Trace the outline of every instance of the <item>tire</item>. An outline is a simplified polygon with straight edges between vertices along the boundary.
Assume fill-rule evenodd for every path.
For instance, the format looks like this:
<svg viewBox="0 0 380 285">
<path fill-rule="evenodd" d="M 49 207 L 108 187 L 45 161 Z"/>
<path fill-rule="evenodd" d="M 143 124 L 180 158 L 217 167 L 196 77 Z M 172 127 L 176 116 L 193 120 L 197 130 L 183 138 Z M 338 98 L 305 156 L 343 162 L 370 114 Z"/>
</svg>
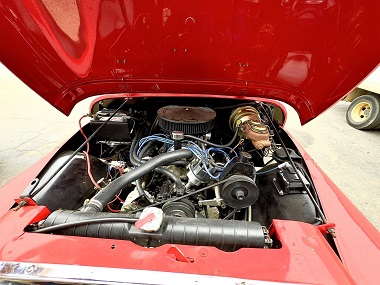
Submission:
<svg viewBox="0 0 380 285">
<path fill-rule="evenodd" d="M 380 96 L 374 95 L 364 95 L 354 99 L 348 108 L 346 115 L 346 119 L 349 125 L 357 129 L 362 130 L 372 129 L 376 128 L 380 128 Z"/>
</svg>

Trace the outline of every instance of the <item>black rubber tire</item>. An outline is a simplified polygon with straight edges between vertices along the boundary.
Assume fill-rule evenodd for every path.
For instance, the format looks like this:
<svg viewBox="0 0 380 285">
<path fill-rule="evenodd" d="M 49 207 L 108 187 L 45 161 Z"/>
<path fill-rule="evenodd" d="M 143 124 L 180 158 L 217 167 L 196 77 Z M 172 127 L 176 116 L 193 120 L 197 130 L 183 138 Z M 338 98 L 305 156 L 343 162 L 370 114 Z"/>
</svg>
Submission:
<svg viewBox="0 0 380 285">
<path fill-rule="evenodd" d="M 346 119 L 349 125 L 357 129 L 362 130 L 380 128 L 380 96 L 376 95 L 363 95 L 353 100 L 348 108 L 346 114 Z"/>
</svg>

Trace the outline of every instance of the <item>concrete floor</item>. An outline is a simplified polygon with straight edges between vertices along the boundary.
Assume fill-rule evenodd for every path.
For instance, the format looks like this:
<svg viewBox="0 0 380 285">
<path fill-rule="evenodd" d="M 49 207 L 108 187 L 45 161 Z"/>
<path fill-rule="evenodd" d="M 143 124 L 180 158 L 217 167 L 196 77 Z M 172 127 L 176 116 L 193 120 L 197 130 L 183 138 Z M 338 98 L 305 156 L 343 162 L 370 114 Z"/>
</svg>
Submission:
<svg viewBox="0 0 380 285">
<path fill-rule="evenodd" d="M 334 106 L 316 119 L 301 128 L 297 115 L 294 110 L 288 107 L 288 116 L 287 129 L 299 142 L 336 184 L 380 231 L 380 154 L 380 131 L 358 131 L 348 126 L 345 119 L 345 113 L 349 103 L 345 102 L 340 102 Z M 86 113 L 91 99 L 87 99 L 76 106 L 69 117 L 64 116 L 38 96 L 21 82 L 3 66 L 0 63 L 0 104 L 2 108 L 0 116 L 0 187 L 26 169 L 48 152 L 75 132 L 78 128 L 77 120 L 81 115 Z"/>
<path fill-rule="evenodd" d="M 355 205 L 372 223 L 380 231 L 380 157 L 379 153 L 380 149 L 380 130 L 362 131 L 354 129 L 347 124 L 345 117 L 347 109 L 350 103 L 341 101 L 318 117 L 304 126 L 300 126 L 297 114 L 293 109 L 287 108 L 289 114 L 286 128 L 293 136 L 305 149 L 323 170 Z"/>
</svg>

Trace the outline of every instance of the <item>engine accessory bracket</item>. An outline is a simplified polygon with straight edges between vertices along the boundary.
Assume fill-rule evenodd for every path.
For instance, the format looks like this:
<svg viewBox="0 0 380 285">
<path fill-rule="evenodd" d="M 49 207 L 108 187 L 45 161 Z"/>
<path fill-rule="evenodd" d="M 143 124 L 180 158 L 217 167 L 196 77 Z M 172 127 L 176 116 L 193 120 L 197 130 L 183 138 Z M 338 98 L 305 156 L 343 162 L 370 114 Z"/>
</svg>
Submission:
<svg viewBox="0 0 380 285">
<path fill-rule="evenodd" d="M 213 198 L 215 199 L 203 200 L 198 201 L 198 205 L 201 206 L 207 206 L 222 207 L 224 205 L 223 200 L 224 199 L 218 198 Z"/>
<path fill-rule="evenodd" d="M 265 243 L 264 247 L 267 248 L 271 248 L 273 244 L 273 240 L 271 239 L 269 231 L 266 227 L 262 227 L 262 228 L 264 235 L 264 243 Z"/>
</svg>

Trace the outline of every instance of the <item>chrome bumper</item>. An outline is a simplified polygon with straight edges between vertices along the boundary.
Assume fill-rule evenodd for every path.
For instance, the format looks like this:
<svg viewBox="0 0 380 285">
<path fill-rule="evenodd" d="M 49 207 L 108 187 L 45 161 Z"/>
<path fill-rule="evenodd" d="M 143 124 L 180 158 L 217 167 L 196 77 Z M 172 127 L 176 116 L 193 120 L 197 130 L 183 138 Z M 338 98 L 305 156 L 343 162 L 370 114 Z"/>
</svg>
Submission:
<svg viewBox="0 0 380 285">
<path fill-rule="evenodd" d="M 135 285 L 139 284 L 154 285 L 191 285 L 208 285 L 212 284 L 225 285 L 277 285 L 286 283 L 250 280 L 226 277 L 178 273 L 129 269 L 97 267 L 73 265 L 47 264 L 43 263 L 9 262 L 4 262 L 0 261 L 0 284 L 12 284 L 20 282 L 28 284 L 47 282 L 51 283 L 66 284 L 126 284 Z"/>
</svg>

